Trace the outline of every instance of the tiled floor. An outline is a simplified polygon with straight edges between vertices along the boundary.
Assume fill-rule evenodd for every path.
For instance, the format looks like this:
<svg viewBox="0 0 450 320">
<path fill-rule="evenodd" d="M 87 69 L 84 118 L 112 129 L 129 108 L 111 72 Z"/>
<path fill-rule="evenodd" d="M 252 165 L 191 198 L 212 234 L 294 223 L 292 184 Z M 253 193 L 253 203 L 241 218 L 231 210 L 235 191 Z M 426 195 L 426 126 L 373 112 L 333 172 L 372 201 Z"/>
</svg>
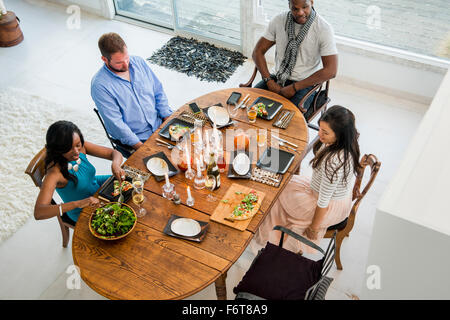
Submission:
<svg viewBox="0 0 450 320">
<path fill-rule="evenodd" d="M 55 102 L 62 103 L 78 108 L 80 112 L 92 112 L 89 83 L 92 76 L 102 64 L 96 42 L 103 32 L 115 31 L 123 36 L 132 54 L 148 57 L 168 40 L 171 36 L 117 21 L 110 21 L 82 12 L 81 30 L 68 30 L 65 23 L 68 16 L 65 12 L 66 8 L 40 0 L 18 0 L 9 3 L 9 8 L 21 17 L 21 27 L 25 37 L 24 42 L 14 48 L 0 48 L 0 88 L 11 87 L 21 88 Z M 381 170 L 374 185 L 361 204 L 354 229 L 349 238 L 344 240 L 341 255 L 344 271 L 337 271 L 334 267 L 330 273 L 334 280 L 327 296 L 328 299 L 348 299 L 359 295 L 365 282 L 365 266 L 376 205 L 386 185 L 396 171 L 411 136 L 426 110 L 427 106 L 368 90 L 355 87 L 335 79 L 332 83 L 331 92 L 332 103 L 346 106 L 354 112 L 360 133 L 361 153 L 375 153 L 382 163 Z M 71 274 L 65 272 L 72 263 L 71 247 L 62 248 L 59 228 L 55 219 L 40 221 L 30 220 L 17 233 L 0 245 L 0 299 L 105 299 L 82 282 L 79 289 L 67 289 L 75 284 L 71 282 Z M 203 82 L 185 75 L 156 66 L 152 67 L 164 85 L 171 104 L 175 109 L 194 98 L 212 91 L 236 86 L 247 79 L 253 67 L 250 60 L 242 67 L 224 84 Z M 228 299 L 234 298 L 232 289 L 242 277 L 255 255 L 249 247 L 227 274 Z M 215 291 L 212 285 L 188 299 L 215 299 Z M 108 172 L 109 163 L 100 160 L 94 162 L 99 173 Z M 308 165 L 310 154 L 302 166 L 302 173 L 312 172 Z"/>
</svg>

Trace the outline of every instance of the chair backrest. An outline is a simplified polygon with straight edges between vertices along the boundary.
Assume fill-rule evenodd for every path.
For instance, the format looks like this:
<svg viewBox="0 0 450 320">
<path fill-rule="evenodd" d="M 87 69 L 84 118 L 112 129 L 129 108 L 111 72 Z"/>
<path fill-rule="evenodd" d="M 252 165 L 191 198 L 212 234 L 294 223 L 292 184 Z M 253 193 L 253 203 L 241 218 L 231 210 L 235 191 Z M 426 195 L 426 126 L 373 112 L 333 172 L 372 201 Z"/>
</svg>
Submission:
<svg viewBox="0 0 450 320">
<path fill-rule="evenodd" d="M 352 199 L 354 201 L 348 220 L 345 230 L 347 234 L 352 230 L 355 220 L 356 213 L 362 200 L 369 190 L 374 182 L 377 175 L 379 171 L 381 164 L 378 160 L 376 156 L 372 154 L 365 154 L 360 161 L 361 168 L 358 172 L 356 178 L 353 190 Z M 361 186 L 364 175 L 368 166 L 370 169 L 370 176 L 365 186 L 361 190 Z"/>
<path fill-rule="evenodd" d="M 373 184 L 378 173 L 381 165 L 376 156 L 372 154 L 366 154 L 360 159 L 360 164 L 362 168 L 358 171 L 355 182 L 353 190 L 353 194 L 352 199 L 355 203 L 354 206 L 361 201 Z M 371 168 L 370 169 L 370 177 L 368 181 L 364 187 L 361 192 L 361 184 L 367 167 Z"/>
<path fill-rule="evenodd" d="M 100 123 L 101 121 L 102 126 L 104 129 L 106 135 L 111 144 L 114 149 L 117 149 L 117 147 L 115 143 L 113 138 L 112 138 L 108 132 L 101 116 L 97 108 L 94 107 L 93 109 L 99 119 Z"/>
<path fill-rule="evenodd" d="M 25 171 L 25 173 L 29 175 L 36 186 L 40 188 L 42 184 L 42 181 L 45 175 L 45 166 L 44 162 L 46 154 L 46 149 L 44 148 L 38 152 L 30 162 L 28 166 Z"/>
</svg>

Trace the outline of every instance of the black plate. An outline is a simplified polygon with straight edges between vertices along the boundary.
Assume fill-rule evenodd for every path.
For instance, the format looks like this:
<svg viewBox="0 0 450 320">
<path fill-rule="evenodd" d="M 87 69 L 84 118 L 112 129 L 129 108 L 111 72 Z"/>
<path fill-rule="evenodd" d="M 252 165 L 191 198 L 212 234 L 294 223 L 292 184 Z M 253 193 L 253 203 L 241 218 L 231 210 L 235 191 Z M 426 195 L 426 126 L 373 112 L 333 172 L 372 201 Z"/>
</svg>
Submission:
<svg viewBox="0 0 450 320">
<path fill-rule="evenodd" d="M 114 180 L 116 180 L 115 176 L 111 176 L 111 177 L 107 179 L 100 189 L 98 195 L 100 197 L 108 201 L 113 202 L 117 202 L 120 195 L 114 196 L 112 194 L 114 191 Z M 132 194 L 133 188 L 131 188 L 131 189 L 122 193 L 124 197 L 124 202 L 126 202 L 130 199 Z M 125 180 L 131 183 L 132 182 L 132 178 L 127 176 Z"/>
<path fill-rule="evenodd" d="M 147 169 L 147 163 L 149 160 L 150 159 L 154 157 L 158 157 L 166 161 L 168 165 L 169 170 L 168 175 L 170 177 L 176 175 L 179 171 L 170 161 L 164 152 L 160 152 L 153 155 L 147 157 L 143 159 L 144 163 Z M 158 181 L 159 182 L 165 179 L 165 177 L 163 176 L 154 176 L 157 182 Z"/>
<path fill-rule="evenodd" d="M 171 225 L 173 221 L 179 218 L 185 218 L 180 216 L 179 216 L 172 214 L 172 215 L 169 219 L 163 231 L 164 234 L 178 238 L 197 242 L 201 242 L 204 238 L 209 225 L 208 222 L 201 221 L 193 219 L 196 221 L 200 224 L 201 229 L 200 233 L 195 236 L 192 237 L 184 236 L 174 233 L 171 229 Z"/>
<path fill-rule="evenodd" d="M 252 104 L 251 106 L 255 105 L 258 103 L 262 103 L 266 106 L 266 110 L 269 114 L 266 116 L 257 116 L 260 118 L 267 120 L 272 120 L 281 109 L 284 106 L 279 102 L 275 101 L 268 98 L 262 97 L 258 97 Z M 273 104 L 271 107 L 268 107 L 268 105 Z"/>
<path fill-rule="evenodd" d="M 212 120 L 210 118 L 208 114 L 208 109 L 211 107 L 205 107 L 207 108 L 203 108 L 202 110 L 208 120 L 211 124 L 212 125 L 214 124 Z M 218 129 L 226 127 L 232 124 L 232 120 L 233 121 L 230 116 L 230 118 L 229 123 L 221 126 L 217 126 Z M 220 103 L 218 103 L 213 106 L 218 106 L 222 107 L 224 106 Z"/>
<path fill-rule="evenodd" d="M 256 165 L 260 168 L 273 172 L 278 173 L 285 174 L 294 159 L 294 154 L 286 151 L 270 147 L 264 151 L 264 152 L 259 159 Z"/>
<path fill-rule="evenodd" d="M 160 130 L 158 134 L 162 137 L 172 141 L 176 141 L 170 136 L 169 132 L 169 128 L 171 125 L 175 125 L 177 124 L 188 127 L 191 129 L 191 133 L 194 127 L 194 124 L 187 122 L 181 119 L 175 118 L 173 118 Z"/>
<path fill-rule="evenodd" d="M 248 172 L 244 175 L 240 175 L 235 172 L 233 166 L 233 161 L 237 154 L 244 151 L 239 151 L 235 150 L 237 151 L 230 152 L 230 161 L 228 166 L 229 168 L 227 177 L 230 178 L 234 178 L 249 179 L 251 178 L 252 170 L 252 164 L 253 160 L 252 159 L 252 153 L 250 153 L 247 151 L 245 151 L 250 160 L 250 167 Z"/>
</svg>

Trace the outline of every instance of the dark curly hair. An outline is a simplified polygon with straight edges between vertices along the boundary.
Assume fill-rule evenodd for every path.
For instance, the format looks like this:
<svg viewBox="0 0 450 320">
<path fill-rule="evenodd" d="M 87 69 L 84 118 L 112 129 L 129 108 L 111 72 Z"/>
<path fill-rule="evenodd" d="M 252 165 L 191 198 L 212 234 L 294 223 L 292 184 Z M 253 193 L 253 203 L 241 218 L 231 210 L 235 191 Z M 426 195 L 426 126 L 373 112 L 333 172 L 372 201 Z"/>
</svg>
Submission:
<svg viewBox="0 0 450 320">
<path fill-rule="evenodd" d="M 68 172 L 68 160 L 62 155 L 71 150 L 73 143 L 73 134 L 76 133 L 79 135 L 81 143 L 84 147 L 84 139 L 82 133 L 76 125 L 69 121 L 62 120 L 54 123 L 48 128 L 46 136 L 46 143 L 45 174 L 51 168 L 57 164 L 63 176 L 68 180 L 73 181 L 76 185 L 78 181 L 76 176 Z"/>
</svg>

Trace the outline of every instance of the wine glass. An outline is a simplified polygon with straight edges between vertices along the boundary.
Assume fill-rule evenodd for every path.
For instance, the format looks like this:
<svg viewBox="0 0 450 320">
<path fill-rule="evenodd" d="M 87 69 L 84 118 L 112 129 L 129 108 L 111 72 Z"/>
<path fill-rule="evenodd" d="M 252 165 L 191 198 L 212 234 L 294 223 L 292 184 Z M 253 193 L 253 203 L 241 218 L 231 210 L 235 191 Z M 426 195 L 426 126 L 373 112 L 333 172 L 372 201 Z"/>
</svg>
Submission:
<svg viewBox="0 0 450 320">
<path fill-rule="evenodd" d="M 216 186 L 216 179 L 214 175 L 207 175 L 207 177 L 205 179 L 205 188 L 211 191 L 207 197 L 207 201 L 212 202 L 216 201 L 216 199 L 212 194 L 212 193 Z"/>
<path fill-rule="evenodd" d="M 141 207 L 141 205 L 144 201 L 145 199 L 145 197 L 142 191 L 140 192 L 135 189 L 134 189 L 132 193 L 132 200 L 134 204 L 138 205 L 138 209 L 136 215 L 140 218 L 146 215 L 147 212 L 145 208 Z"/>
<path fill-rule="evenodd" d="M 141 204 L 144 202 L 145 198 L 143 191 L 144 183 L 143 179 L 141 175 L 138 175 L 133 178 L 132 182 L 133 188 L 132 196 L 132 200 L 134 204 L 138 205 L 138 209 L 137 216 L 141 217 L 145 216 L 147 212 L 145 208 L 141 207 Z"/>
</svg>

